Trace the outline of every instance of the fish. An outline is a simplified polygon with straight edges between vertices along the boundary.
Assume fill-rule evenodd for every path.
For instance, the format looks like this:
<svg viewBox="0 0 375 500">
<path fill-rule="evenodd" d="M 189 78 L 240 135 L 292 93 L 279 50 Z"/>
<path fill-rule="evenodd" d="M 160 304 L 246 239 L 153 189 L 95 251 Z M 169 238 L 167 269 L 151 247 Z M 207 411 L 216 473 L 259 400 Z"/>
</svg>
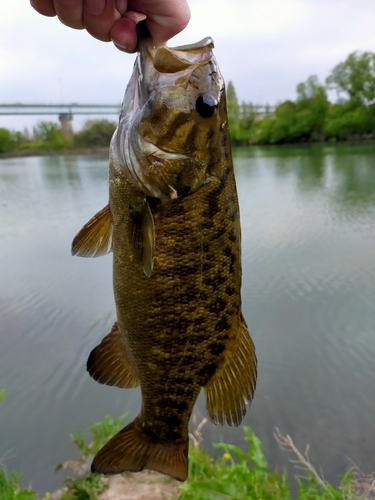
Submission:
<svg viewBox="0 0 375 500">
<path fill-rule="evenodd" d="M 238 201 L 231 152 L 224 81 L 213 53 L 213 41 L 209 36 L 196 43 L 172 48 L 165 45 L 155 48 L 145 26 L 139 33 L 140 39 L 136 61 L 126 90 L 117 128 L 111 140 L 109 151 L 109 203 L 83 226 L 72 242 L 72 255 L 95 258 L 113 251 L 113 283 L 117 319 L 111 331 L 89 355 L 87 369 L 91 377 L 99 383 L 125 388 L 141 387 L 142 400 L 139 415 L 106 443 L 93 458 L 91 472 L 109 474 L 150 469 L 184 482 L 188 476 L 189 420 L 200 391 L 204 388 L 207 413 L 213 423 L 239 426 L 254 395 L 257 371 L 255 348 L 241 310 L 241 234 Z"/>
</svg>

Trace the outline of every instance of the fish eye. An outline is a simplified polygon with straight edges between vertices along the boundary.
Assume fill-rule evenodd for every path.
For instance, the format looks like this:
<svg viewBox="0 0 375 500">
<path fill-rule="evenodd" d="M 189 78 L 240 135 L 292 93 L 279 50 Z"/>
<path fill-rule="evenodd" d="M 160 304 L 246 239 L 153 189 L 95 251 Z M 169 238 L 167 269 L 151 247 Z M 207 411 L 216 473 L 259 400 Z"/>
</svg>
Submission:
<svg viewBox="0 0 375 500">
<path fill-rule="evenodd" d="M 212 95 L 208 94 L 202 94 L 197 98 L 195 108 L 199 115 L 204 118 L 210 118 L 214 113 L 218 103 L 217 102 Z"/>
</svg>

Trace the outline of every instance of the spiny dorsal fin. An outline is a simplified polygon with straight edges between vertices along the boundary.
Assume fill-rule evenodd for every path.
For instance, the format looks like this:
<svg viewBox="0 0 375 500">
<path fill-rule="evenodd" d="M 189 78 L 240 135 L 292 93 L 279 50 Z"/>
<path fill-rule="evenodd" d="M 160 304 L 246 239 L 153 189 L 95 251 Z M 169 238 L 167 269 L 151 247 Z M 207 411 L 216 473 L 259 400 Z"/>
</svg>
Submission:
<svg viewBox="0 0 375 500">
<path fill-rule="evenodd" d="M 209 417 L 212 422 L 223 424 L 226 422 L 230 425 L 238 426 L 241 422 L 246 412 L 246 403 L 250 403 L 253 398 L 256 383 L 257 367 L 255 348 L 248 331 L 245 321 L 242 316 L 238 319 L 236 318 L 237 335 L 228 344 L 224 352 L 224 361 L 204 387 L 206 399 L 206 406 Z"/>
<path fill-rule="evenodd" d="M 86 223 L 75 237 L 72 243 L 72 255 L 76 255 L 82 257 L 95 257 L 102 256 L 112 251 L 112 246 L 113 224 L 112 217 L 109 206 L 107 205 Z"/>
<path fill-rule="evenodd" d="M 115 323 L 110 333 L 103 339 L 99 345 L 92 350 L 87 362 L 87 369 L 91 377 L 99 383 L 124 388 L 131 388 L 139 386 L 139 380 L 130 362 L 126 353 L 125 348 L 121 340 L 117 323 Z"/>
<path fill-rule="evenodd" d="M 180 481 L 186 480 L 188 473 L 188 438 L 174 442 L 170 442 L 157 441 L 144 432 L 140 418 L 139 416 L 114 436 L 95 456 L 91 466 L 91 471 L 95 473 L 110 474 L 117 474 L 127 471 L 138 472 L 144 469 L 148 469 L 160 472 L 168 475 Z"/>
</svg>

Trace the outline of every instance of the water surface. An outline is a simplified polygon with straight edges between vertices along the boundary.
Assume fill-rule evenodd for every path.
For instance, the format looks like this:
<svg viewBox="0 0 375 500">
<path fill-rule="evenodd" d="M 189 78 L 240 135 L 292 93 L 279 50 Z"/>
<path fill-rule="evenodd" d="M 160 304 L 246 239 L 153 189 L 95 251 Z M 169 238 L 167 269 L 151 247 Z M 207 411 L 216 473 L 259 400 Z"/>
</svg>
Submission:
<svg viewBox="0 0 375 500">
<path fill-rule="evenodd" d="M 241 213 L 243 248 L 243 310 L 257 348 L 259 373 L 256 397 L 243 423 L 252 426 L 263 441 L 271 467 L 285 468 L 289 456 L 279 451 L 272 435 L 275 426 L 291 435 L 301 450 L 310 442 L 312 459 L 330 481 L 349 466 L 348 456 L 368 473 L 375 469 L 375 145 L 369 143 L 240 149 L 234 152 Z M 77 455 L 67 436 L 110 413 L 117 415 L 127 409 L 133 418 L 139 410 L 139 389 L 125 390 L 99 385 L 88 377 L 85 366 L 89 352 L 110 330 L 115 317 L 111 280 L 111 255 L 94 260 L 70 257 L 70 241 L 83 224 L 107 203 L 107 160 L 104 155 L 0 159 L 0 384 L 7 392 L 0 409 L 0 457 L 7 453 L 7 468 L 22 471 L 25 483 L 31 483 L 41 493 L 61 486 L 63 474 L 53 472 L 56 464 Z M 242 430 L 208 423 L 203 432 L 206 444 L 223 439 L 238 444 L 242 442 Z M 197 410 L 205 416 L 204 399 L 200 397 Z"/>
</svg>

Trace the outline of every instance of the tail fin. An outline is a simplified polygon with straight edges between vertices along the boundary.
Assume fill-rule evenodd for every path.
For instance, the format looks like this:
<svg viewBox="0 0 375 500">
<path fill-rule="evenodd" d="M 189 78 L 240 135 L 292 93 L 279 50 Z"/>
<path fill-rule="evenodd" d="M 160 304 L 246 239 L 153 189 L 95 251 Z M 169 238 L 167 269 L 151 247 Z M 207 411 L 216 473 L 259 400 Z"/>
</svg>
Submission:
<svg viewBox="0 0 375 500">
<path fill-rule="evenodd" d="M 95 473 L 108 474 L 117 474 L 127 471 L 138 472 L 144 469 L 150 469 L 170 476 L 180 481 L 185 481 L 188 474 L 188 438 L 183 442 L 174 443 L 156 441 L 143 432 L 138 416 L 134 421 L 129 424 L 114 436 L 95 456 L 91 466 L 91 471 Z"/>
</svg>

